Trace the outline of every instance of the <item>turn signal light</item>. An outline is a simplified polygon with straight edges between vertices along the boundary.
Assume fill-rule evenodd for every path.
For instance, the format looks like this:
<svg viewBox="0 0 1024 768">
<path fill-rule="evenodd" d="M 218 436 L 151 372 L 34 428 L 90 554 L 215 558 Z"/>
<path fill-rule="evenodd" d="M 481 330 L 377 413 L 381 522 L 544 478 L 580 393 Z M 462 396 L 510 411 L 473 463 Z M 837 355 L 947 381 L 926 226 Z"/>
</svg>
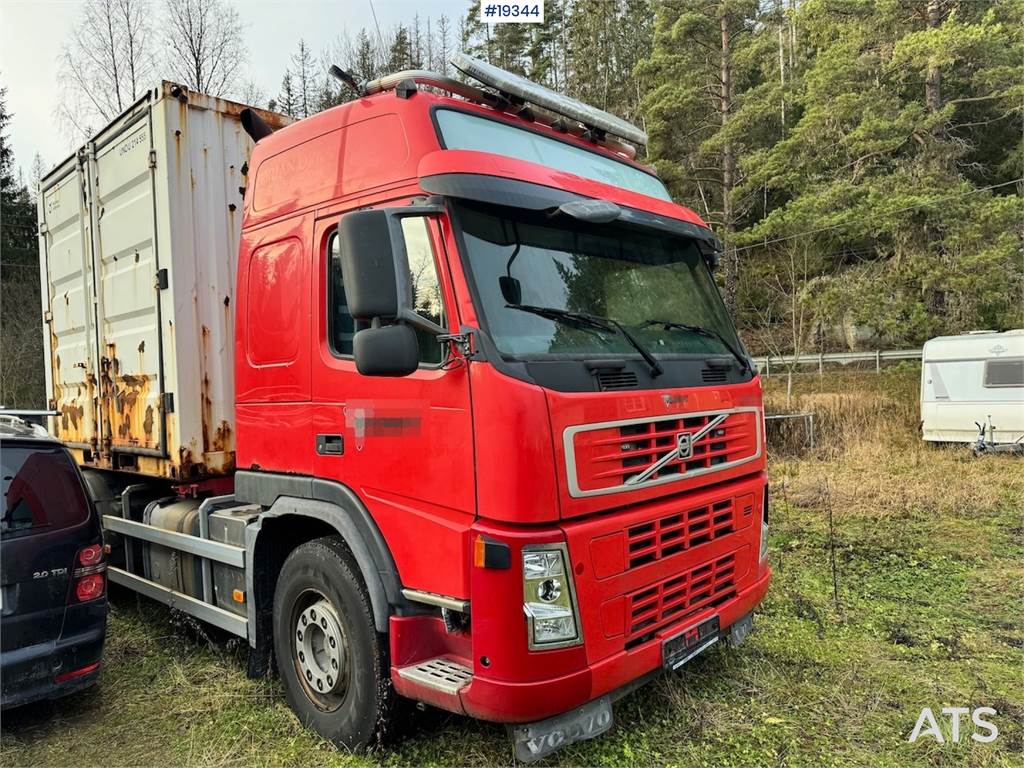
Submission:
<svg viewBox="0 0 1024 768">
<path fill-rule="evenodd" d="M 479 533 L 473 541 L 473 560 L 474 566 L 480 568 L 507 569 L 511 567 L 511 556 L 508 544 L 491 539 Z"/>
</svg>

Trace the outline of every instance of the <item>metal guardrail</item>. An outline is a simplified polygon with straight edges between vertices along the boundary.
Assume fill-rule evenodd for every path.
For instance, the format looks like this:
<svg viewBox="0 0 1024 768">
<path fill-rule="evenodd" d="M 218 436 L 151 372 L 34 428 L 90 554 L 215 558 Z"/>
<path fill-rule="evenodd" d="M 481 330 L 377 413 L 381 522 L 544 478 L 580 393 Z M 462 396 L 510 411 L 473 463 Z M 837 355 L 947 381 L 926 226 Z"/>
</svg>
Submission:
<svg viewBox="0 0 1024 768">
<path fill-rule="evenodd" d="M 907 360 L 921 360 L 923 349 L 912 349 L 910 350 L 880 350 L 865 352 L 850 352 L 758 357 L 753 358 L 755 363 L 766 377 L 771 375 L 773 366 L 776 370 L 800 366 L 816 365 L 821 373 L 826 363 L 837 363 L 843 365 L 860 362 L 875 362 L 876 371 L 880 371 L 883 362 Z"/>
</svg>

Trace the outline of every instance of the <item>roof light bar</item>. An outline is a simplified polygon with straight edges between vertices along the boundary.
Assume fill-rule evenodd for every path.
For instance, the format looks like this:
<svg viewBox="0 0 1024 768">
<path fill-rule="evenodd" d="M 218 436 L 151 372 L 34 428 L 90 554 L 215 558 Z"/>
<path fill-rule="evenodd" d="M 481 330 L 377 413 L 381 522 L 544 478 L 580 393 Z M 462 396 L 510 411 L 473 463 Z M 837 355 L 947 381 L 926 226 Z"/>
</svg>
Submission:
<svg viewBox="0 0 1024 768">
<path fill-rule="evenodd" d="M 516 74 L 506 71 L 462 53 L 458 53 L 450 59 L 453 66 L 468 76 L 502 93 L 540 107 L 583 124 L 589 128 L 620 137 L 637 144 L 646 145 L 648 141 L 647 134 L 639 128 L 616 116 L 559 93 Z"/>
<path fill-rule="evenodd" d="M 475 103 L 483 104 L 496 109 L 509 109 L 513 106 L 506 97 L 438 73 L 425 70 L 404 70 L 359 84 L 357 89 L 361 97 L 396 89 L 404 82 L 410 82 L 449 93 Z M 594 135 L 596 131 L 602 134 L 607 130 L 598 125 L 585 124 L 581 127 L 579 118 L 573 117 L 571 126 L 566 124 L 568 115 L 537 104 L 528 118 L 555 128 L 560 131 L 595 142 L 630 159 L 636 159 L 636 148 L 630 144 L 602 135 Z M 623 121 L 618 121 L 623 125 L 631 128 L 646 140 L 646 135 Z M 596 114 L 605 115 L 611 120 L 619 120 L 613 116 L 598 110 L 593 110 Z M 577 101 L 567 99 L 586 109 L 592 109 Z M 547 91 L 555 98 L 564 98 L 551 91 Z M 512 94 L 507 95 L 517 99 L 522 98 Z M 520 110 L 520 117 L 528 117 Z"/>
</svg>

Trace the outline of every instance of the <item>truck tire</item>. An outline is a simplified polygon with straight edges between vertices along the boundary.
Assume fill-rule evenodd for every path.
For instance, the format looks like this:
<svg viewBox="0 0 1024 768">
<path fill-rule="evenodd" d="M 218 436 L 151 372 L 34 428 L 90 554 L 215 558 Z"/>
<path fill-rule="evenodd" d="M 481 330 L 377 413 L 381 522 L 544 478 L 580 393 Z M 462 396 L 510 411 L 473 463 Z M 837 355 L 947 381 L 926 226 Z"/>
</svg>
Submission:
<svg viewBox="0 0 1024 768">
<path fill-rule="evenodd" d="M 303 724 L 347 750 L 364 750 L 384 739 L 396 695 L 390 680 L 386 638 L 377 633 L 369 600 L 356 564 L 339 537 L 324 537 L 300 545 L 286 558 L 276 585 L 273 610 L 274 647 L 278 667 L 288 703 Z"/>
</svg>

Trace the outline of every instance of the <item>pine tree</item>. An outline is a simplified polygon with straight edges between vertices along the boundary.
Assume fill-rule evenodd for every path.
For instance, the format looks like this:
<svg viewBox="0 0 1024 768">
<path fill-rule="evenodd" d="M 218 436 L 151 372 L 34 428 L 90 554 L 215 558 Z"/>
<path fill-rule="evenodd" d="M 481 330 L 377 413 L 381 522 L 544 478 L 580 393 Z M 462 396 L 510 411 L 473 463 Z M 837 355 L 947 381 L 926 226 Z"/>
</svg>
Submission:
<svg viewBox="0 0 1024 768">
<path fill-rule="evenodd" d="M 752 35 L 749 30 L 758 28 L 760 5 L 756 0 L 720 0 L 716 2 L 684 0 L 658 5 L 654 28 L 653 54 L 638 67 L 638 74 L 651 86 L 641 105 L 651 139 L 650 151 L 660 172 L 681 199 L 699 201 L 702 212 L 726 241 L 723 275 L 726 302 L 734 313 L 738 306 L 739 259 L 734 235 L 743 213 L 735 207 L 734 193 L 741 181 L 739 159 L 744 151 L 742 126 L 746 121 L 738 119 L 743 93 L 755 83 L 760 70 L 756 47 L 764 35 Z"/>
<path fill-rule="evenodd" d="M 48 168 L 40 153 L 35 152 L 30 170 L 29 189 L 29 196 L 31 201 L 35 204 L 39 191 L 41 181 Z"/>
<path fill-rule="evenodd" d="M 496 24 L 491 37 L 490 56 L 490 63 L 508 71 L 525 76 L 529 65 L 527 54 L 533 25 L 517 23 Z"/>
<path fill-rule="evenodd" d="M 395 30 L 391 45 L 388 53 L 387 64 L 387 68 L 389 72 L 396 72 L 412 68 L 412 56 L 411 43 L 408 30 L 404 26 L 400 25 Z"/>
<path fill-rule="evenodd" d="M 315 82 L 314 65 L 312 55 L 304 39 L 300 39 L 296 53 L 291 56 L 292 69 L 294 73 L 295 105 L 295 114 L 299 117 L 306 117 L 315 112 L 314 108 L 317 96 Z"/>
<path fill-rule="evenodd" d="M 409 67 L 415 69 L 422 69 L 425 56 L 425 40 L 422 32 L 419 14 L 415 14 L 413 18 L 413 23 L 409 30 Z"/>
<path fill-rule="evenodd" d="M 442 14 L 438 19 L 437 24 L 436 41 L 433 48 L 436 52 L 436 57 L 432 59 L 430 65 L 431 69 L 438 72 L 443 75 L 449 74 L 450 65 L 449 60 L 452 54 L 451 45 L 451 26 L 449 18 Z"/>
<path fill-rule="evenodd" d="M 372 38 L 364 28 L 357 34 L 353 59 L 349 62 L 348 70 L 359 82 L 372 80 L 381 75 L 381 68 L 380 63 L 383 59 L 383 51 L 379 51 Z"/>
<path fill-rule="evenodd" d="M 291 72 L 286 70 L 282 80 L 281 89 L 275 104 L 277 111 L 292 117 L 299 117 L 298 108 L 296 95 Z"/>
<path fill-rule="evenodd" d="M 19 171 L 15 170 L 15 158 L 6 132 L 12 116 L 7 111 L 6 88 L 0 88 L 0 288 L 3 300 L 0 304 L 0 377 L 0 402 L 8 407 L 37 408 L 44 406 L 42 336 L 40 332 L 40 289 L 36 232 L 36 211 Z"/>
<path fill-rule="evenodd" d="M 6 134 L 11 118 L 7 110 L 7 88 L 0 88 L 0 225 L 0 255 L 5 265 L 28 265 L 33 266 L 37 264 L 37 252 L 35 236 L 35 212 L 28 189 L 20 175 L 20 169 L 16 168 L 13 150 Z"/>
<path fill-rule="evenodd" d="M 550 0 L 545 5 L 545 24 L 530 25 L 529 38 L 524 55 L 526 62 L 526 76 L 530 79 L 556 90 L 562 89 L 564 82 L 565 59 L 562 40 L 565 33 L 564 24 L 564 10 L 567 3 L 563 0 Z"/>
</svg>

